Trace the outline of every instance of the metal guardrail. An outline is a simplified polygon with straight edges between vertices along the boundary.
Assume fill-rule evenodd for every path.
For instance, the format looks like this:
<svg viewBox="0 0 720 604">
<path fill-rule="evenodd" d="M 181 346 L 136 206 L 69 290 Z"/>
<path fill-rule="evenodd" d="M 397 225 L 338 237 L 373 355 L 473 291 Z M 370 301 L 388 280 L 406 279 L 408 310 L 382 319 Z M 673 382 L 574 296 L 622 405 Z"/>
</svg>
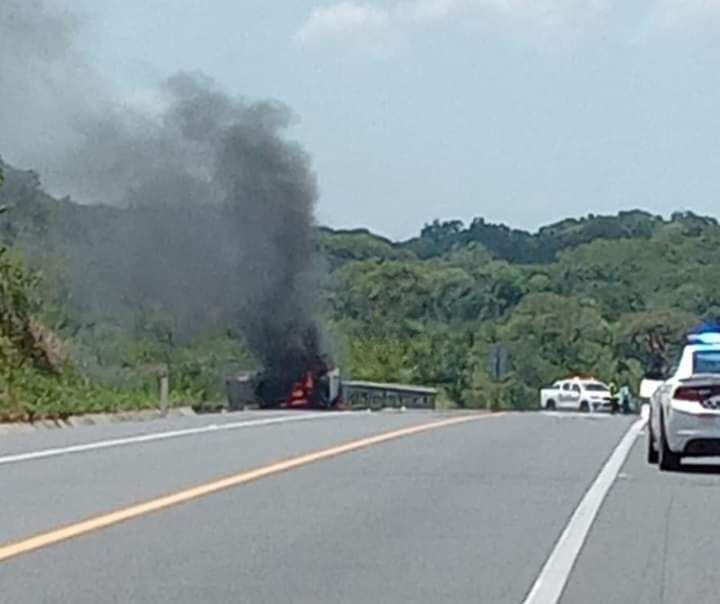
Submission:
<svg viewBox="0 0 720 604">
<path fill-rule="evenodd" d="M 399 408 L 434 409 L 438 392 L 436 389 L 419 386 L 361 381 L 344 381 L 343 386 L 343 400 L 353 408 Z"/>
</svg>

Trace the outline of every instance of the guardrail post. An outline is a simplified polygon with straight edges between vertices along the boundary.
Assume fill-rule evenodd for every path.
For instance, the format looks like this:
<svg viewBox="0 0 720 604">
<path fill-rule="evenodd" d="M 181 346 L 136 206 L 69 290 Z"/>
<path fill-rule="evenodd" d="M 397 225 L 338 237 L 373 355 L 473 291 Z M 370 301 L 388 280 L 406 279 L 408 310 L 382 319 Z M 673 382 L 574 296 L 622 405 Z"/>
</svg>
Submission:
<svg viewBox="0 0 720 604">
<path fill-rule="evenodd" d="M 169 373 L 167 367 L 165 367 L 160 370 L 159 377 L 160 399 L 160 408 L 163 414 L 167 413 L 168 408 L 169 404 Z"/>
</svg>

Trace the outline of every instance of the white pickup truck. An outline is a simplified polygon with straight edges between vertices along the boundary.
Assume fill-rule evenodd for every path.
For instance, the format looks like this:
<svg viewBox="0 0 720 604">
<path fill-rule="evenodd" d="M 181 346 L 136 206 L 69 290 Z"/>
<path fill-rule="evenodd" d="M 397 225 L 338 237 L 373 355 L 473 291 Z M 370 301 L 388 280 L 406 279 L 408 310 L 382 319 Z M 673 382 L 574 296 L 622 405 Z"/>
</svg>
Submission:
<svg viewBox="0 0 720 604">
<path fill-rule="evenodd" d="M 585 412 L 608 410 L 612 408 L 611 394 L 608 386 L 602 382 L 591 378 L 583 378 L 575 377 L 555 382 L 550 388 L 545 388 L 540 391 L 540 407 L 545 410 L 570 409 Z"/>
</svg>

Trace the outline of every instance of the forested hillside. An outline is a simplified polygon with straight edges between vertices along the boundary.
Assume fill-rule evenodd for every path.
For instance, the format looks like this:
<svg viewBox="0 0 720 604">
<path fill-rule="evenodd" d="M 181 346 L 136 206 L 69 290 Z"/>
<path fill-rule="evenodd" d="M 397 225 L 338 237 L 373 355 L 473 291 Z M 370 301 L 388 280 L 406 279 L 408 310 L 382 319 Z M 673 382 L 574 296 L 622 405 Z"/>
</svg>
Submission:
<svg viewBox="0 0 720 604">
<path fill-rule="evenodd" d="M 356 376 L 406 380 L 441 385 L 452 399 L 466 405 L 485 404 L 488 400 L 499 406 L 523 407 L 535 405 L 537 388 L 570 372 L 580 372 L 635 385 L 648 365 L 671 357 L 684 331 L 701 317 L 720 316 L 720 296 L 715 285 L 720 277 L 720 229 L 714 219 L 679 213 L 667 221 L 640 211 L 612 216 L 570 220 L 544 228 L 534 235 L 476 221 L 467 228 L 456 222 L 431 224 L 415 241 L 393 245 L 363 233 L 324 233 L 322 241 L 336 271 L 327 299 L 338 331 L 346 337 Z M 341 260 L 336 250 L 353 250 L 352 257 Z M 398 256 L 412 250 L 414 257 Z"/>
<path fill-rule="evenodd" d="M 684 330 L 702 317 L 720 315 L 720 227 L 715 219 L 680 212 L 668 220 L 641 211 L 566 220 L 530 233 L 476 219 L 467 226 L 457 221 L 429 223 L 415 239 L 395 243 L 364 230 L 340 231 L 316 229 L 317 272 L 323 278 L 308 280 L 309 287 L 321 287 L 323 304 L 317 310 L 327 327 L 326 345 L 352 378 L 421 383 L 441 387 L 447 399 L 460 405 L 526 408 L 536 405 L 538 387 L 574 371 L 635 385 L 649 363 L 671 355 Z M 229 310 L 228 297 L 242 305 L 242 287 L 218 265 L 216 274 L 189 283 L 185 276 L 208 273 L 201 261 L 212 251 L 193 244 L 194 233 L 214 218 L 212 207 L 134 207 L 126 209 L 79 205 L 45 195 L 35 174 L 5 168 L 5 182 L 0 191 L 0 204 L 8 207 L 0 217 L 0 242 L 38 274 L 41 305 L 31 311 L 63 344 L 74 373 L 116 391 L 139 392 L 154 388 L 147 369 L 162 364 L 170 367 L 174 394 L 191 400 L 222 397 L 222 378 L 230 372 L 255 365 Z M 147 271 L 149 255 L 159 256 L 161 270 Z"/>
</svg>

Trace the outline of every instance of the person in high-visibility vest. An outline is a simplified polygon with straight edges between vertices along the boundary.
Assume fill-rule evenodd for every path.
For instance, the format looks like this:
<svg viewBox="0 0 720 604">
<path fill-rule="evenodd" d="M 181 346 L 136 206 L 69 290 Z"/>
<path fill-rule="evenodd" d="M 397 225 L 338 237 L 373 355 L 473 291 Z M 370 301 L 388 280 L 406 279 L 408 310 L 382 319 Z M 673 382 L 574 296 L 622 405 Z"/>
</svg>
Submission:
<svg viewBox="0 0 720 604">
<path fill-rule="evenodd" d="M 617 386 L 614 381 L 609 384 L 610 399 L 611 401 L 611 407 L 612 413 L 616 413 L 618 409 L 618 390 Z"/>
</svg>

